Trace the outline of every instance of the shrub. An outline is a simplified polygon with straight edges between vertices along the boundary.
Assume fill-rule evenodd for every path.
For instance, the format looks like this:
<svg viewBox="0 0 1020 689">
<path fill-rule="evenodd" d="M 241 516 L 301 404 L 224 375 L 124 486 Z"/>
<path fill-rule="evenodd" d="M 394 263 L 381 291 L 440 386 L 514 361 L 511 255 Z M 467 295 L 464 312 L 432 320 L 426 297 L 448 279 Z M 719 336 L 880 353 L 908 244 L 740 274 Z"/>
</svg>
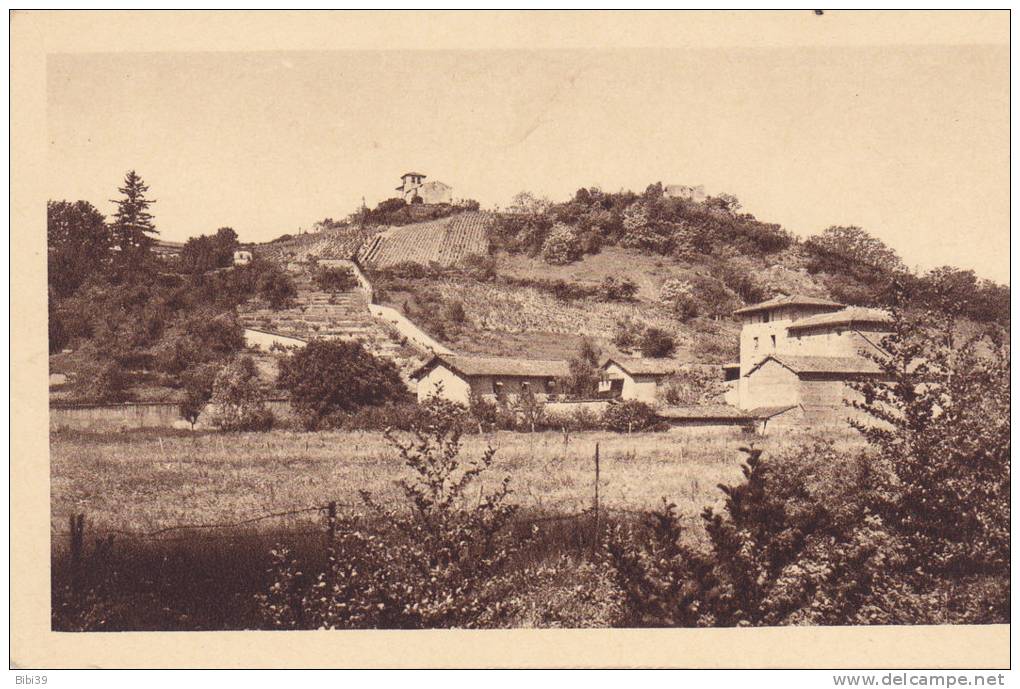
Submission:
<svg viewBox="0 0 1020 689">
<path fill-rule="evenodd" d="M 127 388 L 129 381 L 128 374 L 121 364 L 113 360 L 101 360 L 83 365 L 76 373 L 75 379 L 78 397 L 86 401 L 97 403 L 124 401 L 127 397 Z"/>
<path fill-rule="evenodd" d="M 713 402 L 724 394 L 726 386 L 717 370 L 688 369 L 676 373 L 669 377 L 663 384 L 663 398 L 667 404 L 675 406 L 688 406 Z"/>
<path fill-rule="evenodd" d="M 302 567 L 284 549 L 274 551 L 273 584 L 257 599 L 264 616 L 272 626 L 283 628 L 433 628 L 474 627 L 482 620 L 494 625 L 512 612 L 506 602 L 512 582 L 503 571 L 519 545 L 508 527 L 517 507 L 509 503 L 509 478 L 505 478 L 496 490 L 485 493 L 473 489 L 476 480 L 491 466 L 496 452 L 490 448 L 471 463 L 460 460 L 460 430 L 437 397 L 423 405 L 429 412 L 410 438 L 387 435 L 408 473 L 400 482 L 407 503 L 400 509 L 389 510 L 374 502 L 370 494 L 361 494 L 373 521 L 343 514 L 332 526 L 326 567 L 310 577 L 302 573 Z"/>
<path fill-rule="evenodd" d="M 602 414 L 601 423 L 605 429 L 618 432 L 632 432 L 650 429 L 657 424 L 657 418 L 654 409 L 646 403 L 636 400 L 627 400 L 610 404 Z"/>
<path fill-rule="evenodd" d="M 252 357 L 246 356 L 234 360 L 222 368 L 216 376 L 212 389 L 211 403 L 213 407 L 212 423 L 222 431 L 269 431 L 273 425 L 274 417 L 262 401 L 263 393 L 259 384 L 257 369 Z"/>
<path fill-rule="evenodd" d="M 271 308 L 278 310 L 287 307 L 297 295 L 297 291 L 292 279 L 284 272 L 274 264 L 263 264 L 256 280 L 256 289 L 259 296 L 270 304 Z"/>
<path fill-rule="evenodd" d="M 734 291 L 746 304 L 759 303 L 772 296 L 768 289 L 758 283 L 754 276 L 740 269 L 717 269 L 716 274 L 728 288 Z"/>
<path fill-rule="evenodd" d="M 655 327 L 648 327 L 641 337 L 640 344 L 640 348 L 643 356 L 654 358 L 664 358 L 672 356 L 676 349 L 676 343 L 673 335 L 662 329 Z"/>
<path fill-rule="evenodd" d="M 497 274 L 496 268 L 497 264 L 495 257 L 476 254 L 470 254 L 461 259 L 461 264 L 466 275 L 471 278 L 479 281 L 486 282 L 492 281 L 496 278 Z"/>
<path fill-rule="evenodd" d="M 542 245 L 542 257 L 548 263 L 556 265 L 563 265 L 571 263 L 581 258 L 581 245 L 574 231 L 569 227 L 563 224 L 557 224 L 551 230 Z"/>
<path fill-rule="evenodd" d="M 615 327 L 612 341 L 614 345 L 622 350 L 629 351 L 639 346 L 643 332 L 643 326 L 630 316 L 626 316 L 618 322 Z"/>
<path fill-rule="evenodd" d="M 467 317 L 463 304 L 460 300 L 454 300 L 444 304 L 443 311 L 443 316 L 447 321 L 459 325 L 465 324 Z"/>
<path fill-rule="evenodd" d="M 689 282 L 677 279 L 670 279 L 665 282 L 660 291 L 660 301 L 665 305 L 682 321 L 687 320 L 698 315 L 698 306 L 693 287 Z"/>
<path fill-rule="evenodd" d="M 327 417 L 338 412 L 353 412 L 364 406 L 376 406 L 408 398 L 408 392 L 394 364 L 371 354 L 360 343 L 340 340 L 321 340 L 315 339 L 280 362 L 278 385 L 289 392 L 292 406 L 303 416 L 308 427 L 314 429 Z"/>
<path fill-rule="evenodd" d="M 332 267 L 322 266 L 317 266 L 313 275 L 313 280 L 320 290 L 333 293 L 346 292 L 358 287 L 359 283 L 352 269 L 345 266 Z"/>
<path fill-rule="evenodd" d="M 616 279 L 612 276 L 607 276 L 599 285 L 597 292 L 598 298 L 603 301 L 633 301 L 638 289 L 637 284 L 629 278 Z"/>
</svg>

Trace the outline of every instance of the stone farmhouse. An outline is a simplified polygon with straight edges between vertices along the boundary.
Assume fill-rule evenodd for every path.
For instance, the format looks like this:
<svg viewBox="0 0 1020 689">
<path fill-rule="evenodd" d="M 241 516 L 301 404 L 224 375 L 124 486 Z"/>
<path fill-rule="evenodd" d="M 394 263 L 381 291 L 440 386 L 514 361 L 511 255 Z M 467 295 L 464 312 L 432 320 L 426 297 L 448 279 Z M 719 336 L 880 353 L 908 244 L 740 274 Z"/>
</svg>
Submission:
<svg viewBox="0 0 1020 689">
<path fill-rule="evenodd" d="M 472 394 L 488 399 L 517 396 L 529 390 L 537 396 L 547 398 L 558 393 L 556 382 L 569 374 L 568 362 L 557 360 L 532 360 L 512 358 L 438 354 L 410 375 L 417 384 L 418 401 L 424 401 L 438 388 L 445 399 L 467 405 Z"/>
<path fill-rule="evenodd" d="M 424 182 L 426 175 L 416 172 L 406 172 L 401 177 L 402 184 L 395 190 L 401 193 L 401 198 L 408 204 L 413 203 L 415 198 L 420 198 L 424 204 L 448 204 L 452 202 L 452 187 L 440 181 Z"/>
<path fill-rule="evenodd" d="M 877 309 L 850 307 L 824 299 L 800 296 L 781 296 L 736 311 L 743 319 L 740 341 L 739 377 L 737 387 L 737 406 L 742 410 L 786 406 L 795 408 L 796 414 L 784 415 L 789 421 L 810 426 L 841 425 L 857 414 L 847 403 L 859 395 L 850 385 L 855 381 L 882 379 L 884 375 L 875 360 L 884 354 L 879 342 L 889 329 L 889 314 Z"/>
</svg>

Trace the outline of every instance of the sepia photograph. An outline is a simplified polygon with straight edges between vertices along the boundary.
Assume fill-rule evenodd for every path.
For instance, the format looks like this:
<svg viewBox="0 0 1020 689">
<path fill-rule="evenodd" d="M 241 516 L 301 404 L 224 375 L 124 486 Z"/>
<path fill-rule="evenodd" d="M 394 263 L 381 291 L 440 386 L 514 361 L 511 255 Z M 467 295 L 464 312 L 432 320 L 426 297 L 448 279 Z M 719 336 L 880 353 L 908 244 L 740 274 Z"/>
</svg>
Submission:
<svg viewBox="0 0 1020 689">
<path fill-rule="evenodd" d="M 134 39 L 65 50 L 50 39 L 37 49 L 35 116 L 40 133 L 28 221 L 11 232 L 34 235 L 19 293 L 32 300 L 40 406 L 25 426 L 40 437 L 31 484 L 45 557 L 32 610 L 62 639 L 119 639 L 113 632 L 264 632 L 410 630 L 688 630 L 694 635 L 760 628 L 822 635 L 823 629 L 988 630 L 1007 643 L 1010 618 L 1010 12 L 796 12 L 371 13 L 26 13 L 64 35 L 122 15 L 125 29 L 167 21 L 195 27 L 306 26 L 313 40 L 171 46 Z M 358 46 L 322 43 L 317 24 L 377 27 Z M 450 39 L 449 26 L 498 34 L 508 26 L 506 42 Z M 583 44 L 585 28 L 619 27 L 629 39 Z M 666 42 L 654 25 L 687 26 L 682 41 Z M 658 664 L 691 666 L 672 650 Z"/>
</svg>

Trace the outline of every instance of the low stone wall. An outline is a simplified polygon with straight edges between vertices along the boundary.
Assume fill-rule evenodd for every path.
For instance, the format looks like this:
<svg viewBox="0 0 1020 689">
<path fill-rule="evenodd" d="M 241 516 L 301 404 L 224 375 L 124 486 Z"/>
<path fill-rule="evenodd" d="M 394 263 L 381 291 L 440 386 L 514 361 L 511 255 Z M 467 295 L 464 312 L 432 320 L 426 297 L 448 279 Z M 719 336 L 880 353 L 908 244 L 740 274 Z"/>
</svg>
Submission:
<svg viewBox="0 0 1020 689">
<path fill-rule="evenodd" d="M 100 405 L 71 405 L 51 406 L 49 426 L 51 431 L 64 429 L 106 431 L 115 431 L 151 427 L 173 428 L 177 422 L 183 423 L 185 428 L 190 426 L 180 416 L 178 403 L 165 403 L 135 403 Z"/>
<path fill-rule="evenodd" d="M 180 416 L 178 402 L 158 402 L 154 403 L 129 403 L 98 405 L 60 405 L 50 406 L 49 430 L 123 431 L 144 428 L 169 428 L 190 429 L 191 425 Z M 296 419 L 288 399 L 272 399 L 263 401 L 267 408 L 272 411 L 278 423 L 291 423 Z M 204 411 L 196 424 L 196 428 L 209 428 L 208 417 Z"/>
<path fill-rule="evenodd" d="M 263 351 L 269 351 L 275 345 L 286 347 L 302 347 L 306 346 L 307 342 L 299 338 L 291 337 L 252 328 L 245 328 L 243 334 L 246 347 L 251 347 L 259 349 Z"/>
<path fill-rule="evenodd" d="M 597 400 L 557 401 L 548 401 L 545 405 L 545 412 L 549 414 L 568 416 L 579 410 L 587 410 L 597 415 L 602 414 L 609 405 L 609 401 L 604 399 Z"/>
</svg>

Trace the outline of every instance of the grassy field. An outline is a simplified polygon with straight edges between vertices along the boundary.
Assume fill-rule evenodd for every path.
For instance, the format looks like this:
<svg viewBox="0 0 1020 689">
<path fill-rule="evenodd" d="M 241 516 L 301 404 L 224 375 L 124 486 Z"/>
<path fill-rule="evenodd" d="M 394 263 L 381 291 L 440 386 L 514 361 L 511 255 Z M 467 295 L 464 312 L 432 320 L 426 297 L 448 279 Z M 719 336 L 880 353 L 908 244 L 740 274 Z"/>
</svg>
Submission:
<svg viewBox="0 0 1020 689">
<path fill-rule="evenodd" d="M 398 481 L 406 470 L 380 433 L 308 433 L 222 434 L 151 430 L 118 434 L 52 433 L 51 444 L 53 628 L 63 630 L 173 630 L 265 628 L 255 597 L 272 585 L 271 551 L 282 544 L 312 573 L 326 566 L 322 515 L 314 511 L 223 528 L 178 529 L 145 538 L 144 533 L 184 525 L 233 524 L 262 515 L 319 505 L 335 499 L 341 505 L 359 505 L 358 490 L 369 490 L 380 503 L 400 505 Z M 633 521 L 664 498 L 677 504 L 689 528 L 683 533 L 693 542 L 705 538 L 699 512 L 722 501 L 716 484 L 740 481 L 741 446 L 753 439 L 771 453 L 811 440 L 806 437 L 747 438 L 737 433 L 719 436 L 691 435 L 679 432 L 634 434 L 586 433 L 572 435 L 567 444 L 558 433 L 499 433 L 465 438 L 461 457 L 477 458 L 489 442 L 498 449 L 493 468 L 482 476 L 482 489 L 489 491 L 509 473 L 521 512 L 512 527 L 518 535 L 530 534 L 528 545 L 514 559 L 512 569 L 539 566 L 553 578 L 523 586 L 514 598 L 521 611 L 508 625 L 589 627 L 611 625 L 621 596 L 593 556 L 594 520 L 590 511 L 594 482 L 594 447 L 600 445 L 602 525 Z M 68 553 L 68 517 L 79 512 L 86 515 L 85 564 L 78 585 Z M 105 553 L 98 546 L 110 534 L 116 539 Z"/>
<path fill-rule="evenodd" d="M 264 434 L 197 434 L 151 431 L 120 434 L 53 433 L 51 437 L 52 513 L 54 531 L 66 530 L 68 515 L 83 512 L 95 527 L 145 532 L 180 524 L 235 522 L 264 513 L 324 504 L 332 499 L 342 504 L 357 504 L 360 489 L 391 503 L 400 494 L 396 482 L 406 471 L 381 433 L 308 433 L 277 431 Z M 609 509 L 639 510 L 657 507 L 663 497 L 677 504 L 685 515 L 695 517 L 703 507 L 719 501 L 718 483 L 738 480 L 742 456 L 738 448 L 749 441 L 742 434 L 698 435 L 677 432 L 628 434 L 594 433 L 573 434 L 565 445 L 563 435 L 551 432 L 530 434 L 504 432 L 464 438 L 462 458 L 478 457 L 489 442 L 498 450 L 493 468 L 483 476 L 483 483 L 494 487 L 506 474 L 511 477 L 516 502 L 524 509 L 544 513 L 576 513 L 591 506 L 594 481 L 594 448 L 599 443 L 601 463 L 600 491 L 602 503 Z M 754 439 L 770 452 L 799 441 L 797 437 Z M 277 518 L 273 527 L 287 524 Z"/>
</svg>

